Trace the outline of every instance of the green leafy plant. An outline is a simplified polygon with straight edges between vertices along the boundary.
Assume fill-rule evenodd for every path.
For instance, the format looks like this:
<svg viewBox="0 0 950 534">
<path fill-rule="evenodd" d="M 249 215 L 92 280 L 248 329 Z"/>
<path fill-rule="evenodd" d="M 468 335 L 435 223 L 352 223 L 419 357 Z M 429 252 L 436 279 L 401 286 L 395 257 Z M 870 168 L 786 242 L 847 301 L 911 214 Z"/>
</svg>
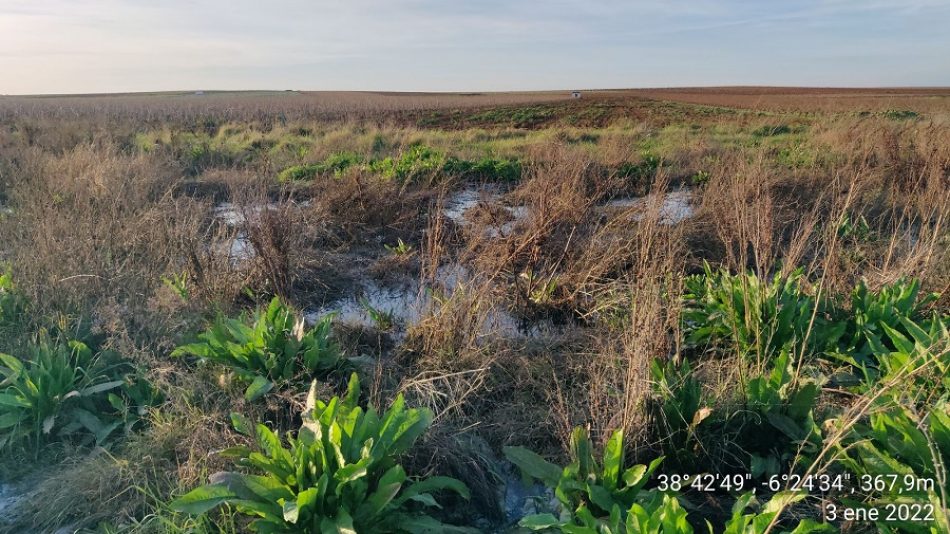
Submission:
<svg viewBox="0 0 950 534">
<path fill-rule="evenodd" d="M 838 235 L 843 238 L 861 242 L 869 240 L 871 233 L 871 228 L 866 218 L 862 215 L 852 219 L 851 215 L 845 215 L 838 226 Z"/>
<path fill-rule="evenodd" d="M 401 256 L 403 257 L 411 255 L 414 251 L 414 247 L 406 243 L 400 238 L 399 238 L 396 245 L 392 245 L 384 244 L 385 249 L 397 256 Z"/>
<path fill-rule="evenodd" d="M 396 324 L 395 313 L 391 310 L 382 310 L 373 306 L 366 298 L 361 298 L 359 302 L 361 306 L 377 329 L 384 332 L 392 330 Z"/>
<path fill-rule="evenodd" d="M 899 513 L 894 516 L 896 522 L 881 522 L 876 525 L 882 532 L 927 532 L 950 531 L 950 517 L 946 514 L 950 484 L 947 470 L 950 463 L 950 334 L 943 318 L 933 315 L 926 330 L 919 324 L 904 316 L 899 316 L 893 328 L 884 321 L 879 322 L 886 343 L 874 341 L 868 347 L 880 365 L 878 373 L 869 378 L 865 386 L 869 389 L 877 381 L 898 386 L 873 399 L 868 417 L 847 429 L 846 436 L 837 443 L 841 465 L 850 473 L 861 491 L 857 498 L 876 506 L 932 506 L 933 522 L 912 521 Z M 905 298 L 904 312 L 911 310 L 910 299 Z"/>
<path fill-rule="evenodd" d="M 0 428 L 0 447 L 33 446 L 38 454 L 40 446 L 57 438 L 79 437 L 83 441 L 93 440 L 97 444 L 102 444 L 121 427 L 127 432 L 145 416 L 147 409 L 161 401 L 161 395 L 126 362 L 121 361 L 116 354 L 109 352 L 94 353 L 87 345 L 76 341 L 65 344 L 52 342 L 44 333 L 37 342 L 29 345 L 22 360 L 7 354 L 0 354 Z"/>
<path fill-rule="evenodd" d="M 788 125 L 784 124 L 780 124 L 776 125 L 764 125 L 752 131 L 751 134 L 756 137 L 767 137 L 778 136 L 788 134 L 793 132 L 793 128 Z"/>
<path fill-rule="evenodd" d="M 933 402 L 950 401 L 950 333 L 945 319 L 935 315 L 929 322 L 929 328 L 925 330 L 921 325 L 906 318 L 900 318 L 901 330 L 882 325 L 894 348 L 890 349 L 882 344 L 875 347 L 875 357 L 880 363 L 880 374 L 885 380 L 902 374 L 901 380 L 907 387 L 908 392 L 925 392 Z M 873 377 L 865 379 L 865 386 L 873 384 Z M 920 370 L 927 370 L 930 372 L 917 372 Z"/>
<path fill-rule="evenodd" d="M 530 269 L 519 274 L 519 280 L 523 286 L 523 290 L 529 301 L 537 305 L 546 305 L 551 303 L 558 288 L 558 281 L 557 277 L 552 276 L 546 279 L 536 274 Z"/>
<path fill-rule="evenodd" d="M 655 419 L 660 426 L 660 433 L 663 437 L 661 443 L 665 457 L 676 466 L 682 467 L 695 465 L 700 442 L 697 436 L 698 427 L 712 414 L 711 408 L 703 406 L 701 385 L 695 377 L 689 363 L 685 360 L 678 366 L 672 362 L 663 362 L 655 359 L 650 366 L 654 389 L 659 399 L 655 409 Z"/>
<path fill-rule="evenodd" d="M 634 503 L 628 512 L 624 528 L 620 526 L 619 519 L 611 524 L 609 532 L 621 534 L 693 534 L 693 528 L 687 520 L 687 513 L 680 505 L 678 499 L 670 495 L 662 494 L 656 494 L 650 503 L 643 505 Z M 599 531 L 589 530 L 589 534 L 598 534 Z"/>
<path fill-rule="evenodd" d="M 871 414 L 868 421 L 854 426 L 840 447 L 843 459 L 841 463 L 853 476 L 855 485 L 865 491 L 864 501 L 880 505 L 932 505 L 933 521 L 922 522 L 896 516 L 899 520 L 895 522 L 881 522 L 878 526 L 886 531 L 921 532 L 950 531 L 950 518 L 947 514 L 950 485 L 947 469 L 950 464 L 950 404 L 943 403 L 920 410 L 898 404 L 899 400 L 892 397 L 893 406 Z"/>
<path fill-rule="evenodd" d="M 841 321 L 843 329 L 837 348 L 833 353 L 837 357 L 858 367 L 877 369 L 881 363 L 878 359 L 878 355 L 886 354 L 896 349 L 891 336 L 887 335 L 888 331 L 896 332 L 906 337 L 914 330 L 929 327 L 914 321 L 923 323 L 925 307 L 938 299 L 938 294 L 920 295 L 920 281 L 901 279 L 876 291 L 870 290 L 864 281 L 859 282 L 850 295 L 850 309 L 847 313 L 847 318 Z M 932 322 L 941 322 L 941 319 L 935 318 Z"/>
<path fill-rule="evenodd" d="M 621 164 L 616 168 L 615 173 L 618 177 L 624 178 L 638 185 L 648 187 L 657 171 L 663 164 L 662 159 L 653 154 L 645 154 L 639 162 L 626 162 Z"/>
<path fill-rule="evenodd" d="M 359 383 L 355 373 L 350 380 L 347 396 L 324 403 L 316 399 L 315 383 L 311 388 L 302 425 L 295 436 L 287 435 L 287 446 L 266 426 L 258 425 L 254 428 L 240 416 L 232 416 L 237 431 L 255 435 L 260 451 L 239 447 L 224 453 L 255 474 L 227 473 L 216 476 L 219 482 L 196 489 L 171 503 L 173 509 L 198 515 L 224 503 L 231 504 L 241 513 L 255 518 L 249 527 L 257 533 L 379 533 L 466 532 L 470 530 L 444 524 L 424 512 L 425 508 L 439 507 L 432 492 L 449 490 L 467 499 L 469 495 L 466 485 L 455 479 L 441 476 L 412 481 L 397 460 L 427 429 L 433 417 L 429 410 L 406 408 L 401 396 L 381 415 L 371 408 L 365 411 L 358 406 Z"/>
<path fill-rule="evenodd" d="M 295 165 L 282 170 L 278 175 L 277 180 L 281 183 L 286 183 L 301 182 L 311 180 L 320 174 L 321 164 L 305 164 L 303 165 Z"/>
<path fill-rule="evenodd" d="M 599 534 L 603 533 L 620 534 L 693 534 L 693 528 L 687 519 L 687 513 L 676 497 L 667 494 L 655 493 L 644 503 L 633 503 L 623 519 L 623 514 L 613 514 L 604 520 L 596 521 L 587 520 L 584 525 L 570 524 L 565 524 L 547 528 L 571 534 Z"/>
<path fill-rule="evenodd" d="M 700 170 L 690 177 L 690 184 L 698 186 L 707 184 L 711 178 L 711 174 L 707 171 L 703 170 Z"/>
<path fill-rule="evenodd" d="M 17 293 L 13 282 L 11 273 L 8 270 L 4 271 L 0 271 L 0 325 L 7 323 L 14 323 L 22 317 L 25 312 L 25 303 L 23 298 Z"/>
<path fill-rule="evenodd" d="M 519 525 L 535 530 L 554 528 L 567 532 L 585 532 L 589 529 L 599 532 L 611 525 L 626 524 L 628 514 L 634 505 L 660 505 L 653 492 L 642 491 L 645 485 L 662 460 L 657 458 L 649 466 L 637 465 L 624 469 L 623 431 L 615 431 L 607 442 L 604 452 L 602 466 L 595 460 L 592 444 L 585 430 L 578 427 L 572 432 L 571 441 L 572 462 L 563 469 L 548 462 L 535 453 L 523 447 L 504 447 L 504 453 L 508 460 L 518 466 L 526 479 L 536 479 L 553 489 L 560 506 L 560 513 L 556 516 L 551 513 L 536 514 L 522 519 Z"/>
<path fill-rule="evenodd" d="M 751 470 L 753 475 L 775 474 L 793 454 L 807 454 L 814 451 L 820 444 L 820 430 L 814 419 L 814 409 L 820 389 L 819 384 L 800 377 L 796 380 L 796 370 L 790 359 L 788 351 L 783 351 L 775 360 L 770 372 L 766 375 L 753 377 L 745 386 L 746 402 L 743 425 L 744 444 L 752 455 Z"/>
<path fill-rule="evenodd" d="M 254 316 L 237 319 L 219 317 L 206 332 L 199 335 L 199 342 L 179 347 L 172 353 L 173 357 L 192 355 L 226 367 L 234 371 L 240 379 L 248 383 L 245 395 L 248 400 L 254 400 L 264 395 L 277 385 L 305 375 L 309 378 L 313 375 L 324 376 L 348 364 L 337 344 L 331 338 L 332 315 L 327 316 L 311 329 L 305 330 L 303 317 L 298 318 L 292 310 L 275 297 L 266 310 L 255 312 Z"/>
<path fill-rule="evenodd" d="M 919 117 L 919 113 L 909 110 L 900 110 L 891 109 L 883 111 L 882 115 L 886 118 L 894 120 L 902 120 L 915 119 Z"/>
<path fill-rule="evenodd" d="M 342 176 L 349 168 L 356 167 L 364 164 L 364 160 L 360 155 L 350 152 L 342 152 L 329 156 L 321 162 L 309 164 L 291 166 L 281 171 L 278 175 L 278 181 L 282 183 L 298 182 L 311 180 L 318 176 L 323 175 L 332 174 L 337 177 Z"/>
<path fill-rule="evenodd" d="M 190 291 L 188 281 L 188 275 L 185 271 L 181 273 L 173 273 L 168 276 L 163 276 L 161 279 L 164 285 L 170 289 L 183 301 L 188 301 L 190 297 Z"/>
<path fill-rule="evenodd" d="M 748 509 L 756 504 L 754 494 L 748 493 L 742 495 L 735 501 L 730 519 L 725 524 L 723 534 L 765 534 L 769 532 L 793 534 L 806 534 L 836 531 L 830 525 L 818 523 L 809 519 L 804 519 L 791 531 L 780 529 L 770 529 L 772 524 L 785 508 L 804 499 L 808 495 L 803 492 L 781 492 L 776 494 L 756 512 L 746 513 Z"/>
<path fill-rule="evenodd" d="M 723 269 L 714 271 L 706 262 L 704 274 L 688 277 L 685 282 L 683 319 L 685 338 L 689 345 L 702 346 L 718 342 L 728 341 L 743 355 L 756 354 L 762 357 L 773 356 L 783 349 L 790 348 L 807 340 L 813 352 L 830 345 L 840 336 L 843 325 L 832 324 L 824 317 L 828 307 L 803 291 L 801 282 L 802 272 L 800 268 L 786 277 L 776 275 L 769 283 L 750 273 L 734 275 Z"/>
</svg>

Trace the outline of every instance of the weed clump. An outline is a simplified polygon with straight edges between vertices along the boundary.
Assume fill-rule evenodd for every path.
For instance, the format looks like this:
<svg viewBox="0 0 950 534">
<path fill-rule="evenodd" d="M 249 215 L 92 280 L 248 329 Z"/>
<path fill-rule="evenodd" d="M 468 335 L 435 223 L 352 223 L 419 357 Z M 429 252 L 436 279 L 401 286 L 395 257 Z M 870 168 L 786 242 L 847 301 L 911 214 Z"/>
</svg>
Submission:
<svg viewBox="0 0 950 534">
<path fill-rule="evenodd" d="M 253 316 L 240 319 L 219 317 L 207 331 L 199 335 L 199 342 L 181 346 L 172 352 L 172 356 L 191 355 L 221 365 L 234 372 L 241 381 L 248 383 L 244 396 L 250 401 L 260 398 L 276 386 L 303 376 L 320 375 L 324 376 L 349 364 L 331 337 L 331 327 L 332 315 L 326 317 L 310 330 L 305 329 L 303 317 L 297 318 L 293 311 L 275 297 L 266 310 L 256 312 Z"/>
<path fill-rule="evenodd" d="M 358 406 L 359 382 L 354 373 L 345 398 L 334 397 L 327 404 L 317 399 L 315 387 L 311 388 L 301 426 L 295 436 L 287 436 L 288 447 L 266 426 L 259 424 L 253 427 L 242 417 L 234 416 L 235 427 L 239 432 L 256 438 L 260 453 L 241 447 L 225 451 L 226 456 L 236 459 L 239 465 L 260 474 L 227 473 L 216 476 L 217 482 L 194 490 L 173 502 L 172 508 L 197 515 L 226 503 L 233 504 L 240 513 L 254 518 L 249 527 L 256 532 L 299 532 L 303 533 L 352 532 L 402 533 L 425 532 L 469 532 L 473 530 L 447 525 L 412 506 L 439 507 L 433 493 L 444 490 L 451 491 L 467 499 L 469 490 L 460 481 L 446 477 L 410 478 L 398 461 L 399 456 L 407 452 L 431 424 L 433 415 L 426 409 L 406 408 L 401 396 L 382 414 L 371 408 L 364 410 Z"/>
<path fill-rule="evenodd" d="M 67 344 L 51 341 L 44 332 L 37 342 L 27 346 L 23 359 L 7 354 L 0 354 L 0 374 L 4 378 L 0 385 L 0 449 L 32 448 L 38 455 L 42 446 L 54 440 L 74 439 L 81 444 L 103 444 L 117 433 L 128 434 L 146 415 L 149 408 L 161 402 L 161 395 L 136 372 L 132 365 L 121 360 L 116 354 L 107 351 L 96 353 L 85 344 L 74 340 Z"/>
</svg>

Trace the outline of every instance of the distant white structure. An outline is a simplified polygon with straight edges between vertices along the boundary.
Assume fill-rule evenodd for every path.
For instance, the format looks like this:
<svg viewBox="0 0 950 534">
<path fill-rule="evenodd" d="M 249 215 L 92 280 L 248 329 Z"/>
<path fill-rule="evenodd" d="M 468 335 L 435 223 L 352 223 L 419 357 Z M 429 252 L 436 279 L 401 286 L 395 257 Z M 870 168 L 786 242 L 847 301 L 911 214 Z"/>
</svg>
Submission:
<svg viewBox="0 0 950 534">
<path fill-rule="evenodd" d="M 197 96 L 200 96 L 205 94 L 204 91 L 200 90 L 197 91 L 196 90 L 194 94 Z"/>
<path fill-rule="evenodd" d="M 571 93 L 572 98 L 578 99 L 581 98 L 581 92 L 576 90 Z"/>
</svg>

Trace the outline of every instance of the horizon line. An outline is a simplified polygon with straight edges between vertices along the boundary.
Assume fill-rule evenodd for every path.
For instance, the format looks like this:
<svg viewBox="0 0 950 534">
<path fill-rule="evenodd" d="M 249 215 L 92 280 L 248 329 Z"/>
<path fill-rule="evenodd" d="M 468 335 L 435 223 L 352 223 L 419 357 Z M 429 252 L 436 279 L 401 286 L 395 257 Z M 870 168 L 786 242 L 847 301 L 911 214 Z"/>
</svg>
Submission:
<svg viewBox="0 0 950 534">
<path fill-rule="evenodd" d="M 690 85 L 686 86 L 621 87 L 607 88 L 575 88 L 500 90 L 457 90 L 451 91 L 413 90 L 361 89 L 267 89 L 262 88 L 250 89 L 206 89 L 202 88 L 78 93 L 0 93 L 0 97 L 91 97 L 169 95 L 204 93 L 365 93 L 384 93 L 394 95 L 450 95 L 469 96 L 493 94 L 552 93 L 579 91 L 596 92 L 629 91 L 662 91 L 685 90 L 736 89 L 780 89 L 849 90 L 898 90 L 902 89 L 915 90 L 950 90 L 950 85 L 856 85 L 852 86 L 824 85 Z"/>
</svg>

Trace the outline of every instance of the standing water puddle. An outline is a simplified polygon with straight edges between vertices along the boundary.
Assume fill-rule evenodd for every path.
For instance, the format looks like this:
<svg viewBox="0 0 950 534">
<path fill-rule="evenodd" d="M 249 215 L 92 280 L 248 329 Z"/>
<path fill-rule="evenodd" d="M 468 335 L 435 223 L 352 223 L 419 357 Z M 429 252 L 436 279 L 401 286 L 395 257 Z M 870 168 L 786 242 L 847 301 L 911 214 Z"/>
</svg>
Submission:
<svg viewBox="0 0 950 534">
<path fill-rule="evenodd" d="M 313 324 L 330 314 L 335 314 L 335 320 L 348 324 L 369 327 L 377 326 L 372 316 L 374 311 L 389 316 L 394 322 L 394 334 L 397 339 L 403 338 L 408 327 L 422 321 L 433 306 L 435 297 L 428 290 L 421 291 L 418 281 L 407 282 L 400 286 L 383 286 L 372 280 L 360 281 L 360 288 L 351 295 L 305 313 L 307 323 Z M 546 324 L 528 326 L 505 310 L 493 308 L 484 312 L 482 328 L 485 332 L 506 337 L 535 337 L 553 328 Z M 440 267 L 436 275 L 437 282 L 451 295 L 469 280 L 469 274 L 466 268 L 455 264 Z"/>
<path fill-rule="evenodd" d="M 6 531 L 2 529 L 10 524 L 18 518 L 17 508 L 20 503 L 34 498 L 36 491 L 31 484 L 25 481 L 22 481 L 14 484 L 0 483 L 0 531 Z"/>
<path fill-rule="evenodd" d="M 499 198 L 499 194 L 496 188 L 467 188 L 451 196 L 447 201 L 442 214 L 457 224 L 462 225 L 468 224 L 465 216 L 467 212 L 476 206 L 481 201 L 493 202 Z"/>
<path fill-rule="evenodd" d="M 466 218 L 466 214 L 484 200 L 487 204 L 496 204 L 501 195 L 497 187 L 487 186 L 479 188 L 472 187 L 461 190 L 448 199 L 443 210 L 443 215 L 461 227 L 467 226 L 472 223 Z M 510 233 L 516 224 L 526 219 L 529 215 L 529 209 L 525 206 L 511 206 L 499 205 L 499 207 L 507 212 L 512 219 L 500 224 L 496 224 L 486 229 L 486 236 L 493 238 L 497 238 Z"/>
<path fill-rule="evenodd" d="M 693 216 L 694 210 L 690 202 L 692 198 L 692 192 L 688 190 L 679 190 L 665 193 L 659 211 L 659 224 L 671 225 L 680 223 Z M 636 197 L 611 200 L 602 206 L 606 209 L 635 209 L 644 210 L 649 208 L 648 197 Z M 640 221 L 646 216 L 642 213 L 638 213 L 633 216 L 633 220 Z"/>
<path fill-rule="evenodd" d="M 220 244 L 216 250 L 223 255 L 226 254 L 232 266 L 256 257 L 256 252 L 248 237 L 246 232 L 242 227 L 246 225 L 248 221 L 255 222 L 265 210 L 277 210 L 276 204 L 258 205 L 241 207 L 229 202 L 224 202 L 214 207 L 212 211 L 213 217 L 229 227 L 234 228 L 239 228 L 238 232 L 228 244 Z"/>
<path fill-rule="evenodd" d="M 444 216 L 461 226 L 472 224 L 466 217 L 467 213 L 481 202 L 496 204 L 502 195 L 493 187 L 478 188 L 473 187 L 457 192 L 447 202 L 443 212 Z M 691 202 L 693 194 L 691 190 L 684 189 L 664 193 L 659 210 L 659 224 L 670 225 L 678 224 L 695 215 Z M 510 233 L 516 224 L 526 219 L 531 214 L 527 206 L 508 206 L 500 205 L 510 216 L 512 220 L 487 228 L 486 233 L 489 237 L 496 238 Z M 600 206 L 606 210 L 627 210 L 640 211 L 632 216 L 632 220 L 637 221 L 643 220 L 646 215 L 642 212 L 649 208 L 649 197 L 617 198 Z"/>
<path fill-rule="evenodd" d="M 241 207 L 230 202 L 224 202 L 214 207 L 212 211 L 213 217 L 229 227 L 238 229 L 237 233 L 228 245 L 217 247 L 218 252 L 227 256 L 233 266 L 256 257 L 256 252 L 244 228 L 248 224 L 257 224 L 263 211 L 276 211 L 281 208 L 277 203 L 258 204 Z M 296 207 L 305 207 L 310 205 L 310 200 L 291 204 Z"/>
</svg>

